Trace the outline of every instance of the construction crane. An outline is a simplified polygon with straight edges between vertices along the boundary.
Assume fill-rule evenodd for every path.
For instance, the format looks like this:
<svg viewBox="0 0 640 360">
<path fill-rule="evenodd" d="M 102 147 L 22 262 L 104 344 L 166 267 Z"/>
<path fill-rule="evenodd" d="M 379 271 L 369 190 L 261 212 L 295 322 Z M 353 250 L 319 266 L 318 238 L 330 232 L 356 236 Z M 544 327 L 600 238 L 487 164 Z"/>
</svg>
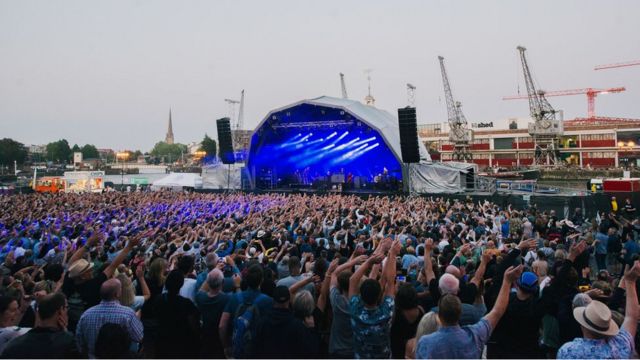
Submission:
<svg viewBox="0 0 640 360">
<path fill-rule="evenodd" d="M 347 91 L 345 82 L 344 75 L 343 73 L 339 73 L 340 77 L 341 86 L 342 98 L 344 99 L 348 99 Z"/>
<path fill-rule="evenodd" d="M 449 132 L 449 139 L 454 145 L 453 160 L 466 162 L 472 160 L 472 155 L 470 151 L 470 144 L 473 138 L 473 134 L 472 130 L 468 128 L 467 120 L 462 111 L 462 107 L 461 102 L 454 100 L 446 71 L 444 64 L 444 57 L 438 55 L 443 82 L 448 114 Z"/>
<path fill-rule="evenodd" d="M 562 96 L 581 95 L 586 94 L 588 103 L 588 109 L 587 113 L 589 118 L 591 119 L 595 118 L 595 98 L 600 94 L 617 93 L 621 92 L 626 91 L 626 87 L 614 87 L 616 88 L 600 89 L 590 88 L 576 89 L 556 91 L 550 91 L 544 92 L 544 97 L 558 96 Z M 509 96 L 503 97 L 503 100 L 507 100 L 528 99 L 528 96 L 517 95 L 515 96 Z"/>
<path fill-rule="evenodd" d="M 534 120 L 534 124 L 529 124 L 528 131 L 533 138 L 535 146 L 534 165 L 546 165 L 559 166 L 561 162 L 558 145 L 560 136 L 563 134 L 563 122 L 556 119 L 556 112 L 547 100 L 544 91 L 536 90 L 526 58 L 525 54 L 526 48 L 518 45 L 517 49 L 520 55 L 528 95 L 530 114 Z"/>
<path fill-rule="evenodd" d="M 601 70 L 615 68 L 626 67 L 640 65 L 640 60 L 635 60 L 637 61 L 631 61 L 619 63 L 602 65 L 599 65 L 594 68 L 594 70 Z"/>
</svg>

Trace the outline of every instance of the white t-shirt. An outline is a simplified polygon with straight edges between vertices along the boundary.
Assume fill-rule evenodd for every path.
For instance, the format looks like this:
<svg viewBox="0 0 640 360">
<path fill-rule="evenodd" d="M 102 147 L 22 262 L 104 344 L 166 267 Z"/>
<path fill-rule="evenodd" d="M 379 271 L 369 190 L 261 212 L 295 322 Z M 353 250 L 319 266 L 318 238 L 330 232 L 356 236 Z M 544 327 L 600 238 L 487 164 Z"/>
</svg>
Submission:
<svg viewBox="0 0 640 360">
<path fill-rule="evenodd" d="M 196 284 L 196 280 L 194 279 L 188 278 L 184 278 L 184 283 L 179 292 L 179 295 L 186 298 L 190 300 L 195 304 Z"/>
</svg>

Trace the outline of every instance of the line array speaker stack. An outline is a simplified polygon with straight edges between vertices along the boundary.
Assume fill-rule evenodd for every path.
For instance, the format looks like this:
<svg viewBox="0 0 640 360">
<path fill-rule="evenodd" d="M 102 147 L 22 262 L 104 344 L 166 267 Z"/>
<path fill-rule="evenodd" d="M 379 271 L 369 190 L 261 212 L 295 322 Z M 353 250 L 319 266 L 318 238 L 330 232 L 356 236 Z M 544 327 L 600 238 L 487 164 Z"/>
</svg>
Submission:
<svg viewBox="0 0 640 360">
<path fill-rule="evenodd" d="M 230 120 L 228 117 L 226 117 L 216 120 L 217 124 L 217 130 L 219 146 L 219 156 L 223 164 L 234 164 L 235 162 L 231 135 Z"/>
<path fill-rule="evenodd" d="M 407 107 L 398 109 L 398 115 L 400 139 L 401 151 L 402 159 L 404 163 L 418 163 L 420 159 L 419 150 L 419 146 L 417 130 L 417 126 L 416 111 L 415 107 Z"/>
</svg>

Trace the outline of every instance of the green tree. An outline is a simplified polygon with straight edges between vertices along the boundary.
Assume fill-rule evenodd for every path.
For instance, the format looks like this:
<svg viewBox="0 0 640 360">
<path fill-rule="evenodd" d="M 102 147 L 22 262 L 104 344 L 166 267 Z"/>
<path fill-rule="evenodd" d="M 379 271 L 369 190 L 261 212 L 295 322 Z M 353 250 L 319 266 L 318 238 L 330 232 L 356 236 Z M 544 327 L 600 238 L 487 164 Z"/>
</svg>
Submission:
<svg viewBox="0 0 640 360">
<path fill-rule="evenodd" d="M 21 143 L 9 138 L 5 138 L 0 140 L 0 164 L 6 166 L 13 165 L 14 160 L 19 164 L 23 164 L 27 157 L 28 152 L 25 146 Z"/>
<path fill-rule="evenodd" d="M 151 155 L 161 158 L 164 157 L 166 162 L 173 162 L 177 160 L 182 154 L 188 154 L 188 150 L 186 145 L 182 144 L 168 144 L 163 141 L 156 143 L 154 147 L 151 152 Z"/>
<path fill-rule="evenodd" d="M 70 159 L 72 155 L 72 151 L 66 139 L 63 139 L 47 144 L 46 148 L 47 158 L 48 160 L 56 162 L 62 162 L 66 163 Z"/>
<path fill-rule="evenodd" d="M 81 151 L 83 155 L 83 159 L 92 159 L 99 158 L 99 153 L 97 149 L 94 145 L 89 144 L 85 144 L 81 149 L 80 151 Z"/>
<path fill-rule="evenodd" d="M 72 153 L 79 152 L 81 152 L 82 151 L 78 144 L 74 144 L 74 145 L 71 149 Z"/>
<path fill-rule="evenodd" d="M 211 138 L 206 134 L 205 135 L 205 136 L 201 143 L 200 150 L 204 151 L 207 153 L 206 157 L 215 157 L 217 153 L 217 145 L 216 141 Z"/>
</svg>

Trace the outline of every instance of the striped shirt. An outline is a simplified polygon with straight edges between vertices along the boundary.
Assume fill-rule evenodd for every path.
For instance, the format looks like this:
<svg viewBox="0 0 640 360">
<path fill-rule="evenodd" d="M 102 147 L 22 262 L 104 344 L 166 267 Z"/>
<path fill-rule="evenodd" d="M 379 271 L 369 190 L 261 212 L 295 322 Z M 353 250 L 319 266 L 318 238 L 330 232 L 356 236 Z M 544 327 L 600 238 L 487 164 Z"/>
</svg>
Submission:
<svg viewBox="0 0 640 360">
<path fill-rule="evenodd" d="M 88 354 L 90 358 L 95 358 L 95 346 L 100 329 L 104 324 L 111 323 L 120 325 L 129 335 L 132 342 L 141 342 L 143 337 L 143 326 L 140 320 L 136 316 L 134 312 L 131 308 L 123 306 L 117 301 L 103 301 L 99 304 L 90 308 L 82 315 L 76 329 L 76 337 L 79 349 L 84 354 Z"/>
</svg>

